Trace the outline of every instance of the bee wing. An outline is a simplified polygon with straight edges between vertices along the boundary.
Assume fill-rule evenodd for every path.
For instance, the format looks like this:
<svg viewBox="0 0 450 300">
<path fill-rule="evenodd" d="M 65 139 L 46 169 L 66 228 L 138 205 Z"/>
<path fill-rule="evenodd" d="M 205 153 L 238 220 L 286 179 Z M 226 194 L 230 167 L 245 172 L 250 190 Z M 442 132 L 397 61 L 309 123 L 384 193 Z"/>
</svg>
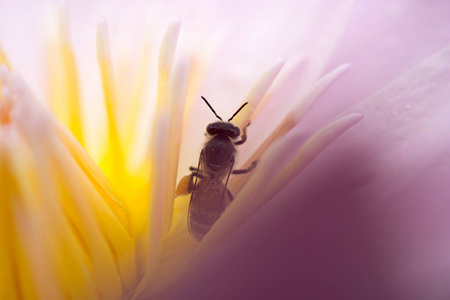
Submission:
<svg viewBox="0 0 450 300">
<path fill-rule="evenodd" d="M 205 162 L 203 154 L 201 152 L 197 172 L 198 176 L 195 176 L 188 213 L 188 227 L 189 231 L 197 240 L 201 240 L 217 220 L 231 201 L 227 189 L 227 184 L 234 164 L 234 160 L 220 172 L 220 176 L 213 178 L 208 177 L 205 172 Z"/>
<path fill-rule="evenodd" d="M 230 162 L 224 169 L 216 173 L 216 177 L 213 179 L 208 177 L 207 172 L 205 172 L 205 161 L 203 151 L 200 154 L 197 172 L 198 175 L 194 176 L 192 191 L 191 196 L 191 202 L 195 195 L 195 194 L 199 192 L 199 185 L 201 186 L 201 190 L 205 190 L 212 194 L 216 194 L 220 189 L 221 193 L 221 200 L 223 200 L 219 202 L 230 203 L 227 201 L 232 201 L 229 196 L 227 190 L 227 185 L 235 162 L 234 157 Z M 200 182 L 204 181 L 204 183 Z"/>
<path fill-rule="evenodd" d="M 231 193 L 229 194 L 227 187 L 228 182 L 233 169 L 233 168 L 235 161 L 233 157 L 232 163 L 231 161 L 226 171 L 226 179 L 224 184 L 222 198 L 226 206 L 228 206 L 233 200 Z M 231 195 L 231 199 L 230 197 Z"/>
<path fill-rule="evenodd" d="M 193 183 L 190 201 L 189 204 L 187 219 L 188 229 L 191 234 L 199 240 L 201 239 L 197 238 L 195 234 L 195 226 L 192 224 L 193 216 L 195 216 L 199 213 L 197 213 L 198 209 L 196 209 L 197 205 L 195 204 L 196 200 L 195 199 L 196 191 L 200 181 L 201 181 L 200 177 L 203 177 L 204 172 L 202 171 L 204 163 L 204 156 L 203 151 L 201 151 L 198 164 L 197 171 L 197 173 L 198 174 L 194 175 L 195 172 L 192 173 L 193 178 Z"/>
<path fill-rule="evenodd" d="M 204 168 L 204 155 L 203 151 L 201 151 L 198 164 L 197 171 L 197 175 L 194 175 L 195 172 L 192 173 L 193 179 L 193 184 L 192 188 L 191 197 L 192 199 L 192 195 L 195 193 L 196 187 L 198 183 L 200 178 L 201 178 L 205 175 Z"/>
</svg>

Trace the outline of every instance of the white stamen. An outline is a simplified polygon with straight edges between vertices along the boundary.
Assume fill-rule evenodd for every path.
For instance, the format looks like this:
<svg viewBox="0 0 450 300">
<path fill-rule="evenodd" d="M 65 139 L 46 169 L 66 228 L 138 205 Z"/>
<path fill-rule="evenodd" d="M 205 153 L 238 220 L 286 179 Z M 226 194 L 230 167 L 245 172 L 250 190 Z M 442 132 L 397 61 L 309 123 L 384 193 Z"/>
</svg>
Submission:
<svg viewBox="0 0 450 300">
<path fill-rule="evenodd" d="M 157 130 L 154 130 L 154 142 L 152 168 L 152 181 L 150 195 L 150 205 L 147 219 L 148 221 L 148 243 L 149 247 L 147 251 L 147 260 L 144 277 L 139 284 L 134 293 L 136 298 L 148 287 L 157 269 L 164 235 L 164 228 L 169 190 L 167 178 L 168 174 L 167 166 L 169 165 L 169 140 L 171 139 L 170 132 L 170 124 L 171 114 L 168 110 L 163 110 L 158 113 L 155 124 Z"/>
<path fill-rule="evenodd" d="M 173 209 L 175 196 L 174 193 L 176 185 L 177 172 L 181 145 L 181 141 L 183 118 L 189 72 L 189 61 L 183 60 L 176 66 L 169 85 L 168 97 L 171 117 L 169 147 L 169 165 L 167 166 L 168 174 L 167 178 L 169 191 L 169 195 L 167 205 L 167 210 L 165 224 L 165 234 L 169 231 L 171 226 L 173 214 Z"/>
<path fill-rule="evenodd" d="M 259 207 L 265 203 L 269 199 L 273 196 L 285 186 L 296 176 L 318 155 L 340 136 L 363 118 L 363 115 L 359 113 L 352 113 L 337 120 L 330 123 L 318 131 L 302 145 L 300 149 L 296 155 L 274 178 L 263 190 L 258 198 L 260 202 Z M 295 147 L 296 141 L 291 139 L 290 144 L 285 146 L 289 148 Z"/>
<path fill-rule="evenodd" d="M 158 67 L 160 70 L 163 69 L 171 70 L 173 63 L 176 48 L 181 24 L 181 18 L 174 18 L 171 22 L 165 32 L 161 43 L 158 60 Z"/>
<path fill-rule="evenodd" d="M 299 102 L 291 111 L 288 116 L 294 123 L 298 123 L 305 114 L 312 105 L 316 99 L 318 99 L 326 90 L 335 81 L 347 70 L 350 68 L 350 64 L 346 63 L 339 66 L 332 71 L 325 75 L 315 83 L 311 89 L 303 96 Z"/>
<path fill-rule="evenodd" d="M 285 59 L 280 59 L 264 73 L 253 86 L 250 90 L 246 97 L 246 101 L 248 101 L 252 106 L 256 108 L 270 87 L 284 65 L 285 63 Z"/>
<path fill-rule="evenodd" d="M 62 43 L 67 44 L 69 43 L 69 28 L 67 20 L 66 6 L 66 2 L 64 1 L 59 1 L 57 9 L 57 14 L 59 34 L 59 38 L 61 39 Z"/>
<path fill-rule="evenodd" d="M 261 161 L 254 175 L 237 196 L 233 202 L 205 237 L 200 245 L 191 262 L 190 267 L 194 266 L 202 260 L 227 236 L 236 230 L 258 210 L 263 205 L 285 186 L 319 154 L 337 138 L 347 130 L 357 123 L 362 119 L 362 115 L 358 113 L 352 113 L 329 124 L 320 130 L 301 146 L 295 157 L 279 172 L 274 176 L 273 170 L 279 167 L 280 153 L 283 153 L 283 149 L 291 149 L 296 146 L 296 139 L 283 139 L 272 149 L 268 151 Z"/>
<path fill-rule="evenodd" d="M 256 82 L 252 87 L 248 93 L 245 99 L 249 103 L 246 108 L 239 113 L 236 117 L 234 123 L 240 127 L 244 127 L 248 121 L 251 121 L 254 115 L 255 110 L 264 104 L 261 101 L 268 90 L 281 70 L 285 63 L 285 59 L 279 59 L 276 63 L 269 68 Z"/>
<path fill-rule="evenodd" d="M 185 60 L 180 61 L 175 68 L 173 76 L 169 85 L 168 98 L 172 108 L 175 109 L 181 109 L 181 111 L 177 111 L 177 113 L 182 113 L 182 108 L 184 107 L 185 96 L 187 89 L 190 63 L 187 59 L 183 59 Z M 182 114 L 181 115 L 177 115 L 173 117 L 182 118 Z"/>
<path fill-rule="evenodd" d="M 302 97 L 300 99 L 298 103 L 279 124 L 246 162 L 243 166 L 245 168 L 249 166 L 253 161 L 258 160 L 265 150 L 277 140 L 281 138 L 295 126 L 303 117 L 315 101 L 338 77 L 351 66 L 348 64 L 343 64 L 338 67 L 318 80 L 311 90 Z M 242 188 L 253 174 L 251 173 L 235 179 L 233 178 L 230 183 L 230 189 L 237 191 L 241 190 Z"/>
<path fill-rule="evenodd" d="M 110 61 L 110 47 L 108 29 L 106 18 L 102 17 L 98 20 L 97 27 L 97 57 L 99 61 L 100 62 L 106 60 Z"/>
</svg>

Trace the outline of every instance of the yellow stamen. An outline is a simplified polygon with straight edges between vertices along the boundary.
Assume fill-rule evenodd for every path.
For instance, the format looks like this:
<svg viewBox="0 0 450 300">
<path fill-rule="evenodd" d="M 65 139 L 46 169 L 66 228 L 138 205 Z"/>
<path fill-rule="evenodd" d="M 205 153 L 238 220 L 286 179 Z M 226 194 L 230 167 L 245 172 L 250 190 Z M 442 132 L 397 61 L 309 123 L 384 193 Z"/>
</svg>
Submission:
<svg viewBox="0 0 450 300">
<path fill-rule="evenodd" d="M 107 154 L 104 160 L 101 164 L 103 169 L 107 175 L 115 184 L 119 185 L 125 170 L 125 163 L 117 125 L 116 107 L 117 103 L 114 77 L 113 68 L 111 60 L 107 23 L 105 19 L 101 18 L 98 23 L 97 32 L 97 55 L 102 81 L 108 123 L 109 125 Z"/>
<path fill-rule="evenodd" d="M 31 285 L 24 291 L 31 299 L 34 292 L 41 299 L 54 299 L 73 298 L 90 299 L 101 298 L 120 299 L 137 284 L 136 265 L 134 243 L 127 229 L 127 217 L 121 206 L 106 189 L 107 185 L 98 174 L 102 174 L 91 160 L 83 161 L 87 154 L 80 155 L 82 148 L 68 132 L 66 128 L 42 107 L 38 104 L 19 77 L 2 68 L 1 77 L 9 91 L 4 97 L 14 106 L 10 114 L 10 124 L 0 128 L 0 152 L 8 164 L 2 165 L 2 185 L 7 184 L 10 177 L 15 179 L 8 189 L 13 209 L 4 212 L 13 216 L 14 222 L 10 228 L 17 231 L 18 240 L 15 252 L 17 274 L 20 284 Z"/>
<path fill-rule="evenodd" d="M 124 137 L 124 145 L 128 154 L 132 155 L 131 148 L 136 137 L 136 130 L 138 122 L 137 122 L 140 110 L 143 106 L 148 84 L 148 77 L 150 73 L 151 67 L 154 67 L 151 62 L 152 53 L 154 50 L 150 41 L 150 33 L 148 33 L 146 42 L 144 44 L 137 60 L 139 63 L 137 67 L 136 75 L 129 92 L 126 88 L 121 95 L 124 103 L 124 107 L 123 128 L 122 132 Z"/>
<path fill-rule="evenodd" d="M 57 31 L 49 42 L 50 48 L 48 52 L 48 76 L 53 79 L 48 81 L 49 85 L 51 104 L 52 109 L 56 116 L 70 129 L 72 133 L 83 146 L 84 140 L 82 124 L 81 102 L 76 64 L 70 41 L 68 23 L 64 3 L 61 3 L 58 8 L 56 26 L 52 26 L 51 29 L 55 27 Z"/>
<path fill-rule="evenodd" d="M 0 294 L 0 298 L 5 299 L 18 299 L 22 297 L 28 299 L 36 299 L 36 291 L 28 269 L 23 264 L 25 257 L 19 246 L 18 233 L 15 228 L 13 213 L 14 200 L 17 196 L 17 190 L 16 179 L 12 176 L 11 167 L 11 163 L 9 147 L 6 142 L 10 138 L 0 127 L 0 191 L 2 191 L 2 201 L 0 201 L 0 247 L 1 251 L 0 260 L 0 271 L 2 275 L 2 288 Z"/>
<path fill-rule="evenodd" d="M 167 98 L 169 79 L 170 73 L 172 69 L 179 32 L 181 24 L 181 20 L 179 18 L 175 18 L 169 25 L 163 37 L 160 48 L 159 52 L 158 61 L 158 76 L 157 99 L 157 111 L 163 107 L 167 105 Z"/>
</svg>

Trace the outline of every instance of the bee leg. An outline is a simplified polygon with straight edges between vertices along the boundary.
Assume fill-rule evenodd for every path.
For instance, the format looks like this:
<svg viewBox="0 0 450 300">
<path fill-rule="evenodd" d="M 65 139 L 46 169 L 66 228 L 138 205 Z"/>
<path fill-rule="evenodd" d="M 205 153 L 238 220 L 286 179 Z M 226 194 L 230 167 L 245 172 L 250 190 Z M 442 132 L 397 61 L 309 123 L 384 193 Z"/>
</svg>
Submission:
<svg viewBox="0 0 450 300">
<path fill-rule="evenodd" d="M 189 170 L 192 172 L 198 172 L 198 169 L 194 167 L 191 166 L 190 168 L 189 166 Z"/>
<path fill-rule="evenodd" d="M 234 197 L 230 190 L 227 188 L 227 194 L 229 198 L 230 202 L 234 200 Z"/>
<path fill-rule="evenodd" d="M 257 161 L 253 161 L 252 163 L 247 169 L 235 170 L 232 171 L 232 174 L 245 174 L 250 172 L 256 167 L 257 163 Z"/>
<path fill-rule="evenodd" d="M 235 142 L 234 144 L 236 145 L 240 145 L 244 143 L 247 139 L 247 131 L 246 131 L 248 126 L 250 125 L 250 122 L 244 127 L 242 136 L 240 141 Z"/>
<path fill-rule="evenodd" d="M 196 177 L 202 179 L 203 179 L 203 177 L 202 175 L 198 173 L 198 169 L 194 167 L 190 167 L 189 170 L 192 172 L 190 178 L 188 185 L 188 193 L 191 193 L 194 187 L 194 177 Z"/>
<path fill-rule="evenodd" d="M 198 169 L 194 167 L 190 167 L 189 170 L 191 171 L 191 175 L 197 177 L 201 179 L 203 179 L 203 175 L 199 173 Z"/>
</svg>

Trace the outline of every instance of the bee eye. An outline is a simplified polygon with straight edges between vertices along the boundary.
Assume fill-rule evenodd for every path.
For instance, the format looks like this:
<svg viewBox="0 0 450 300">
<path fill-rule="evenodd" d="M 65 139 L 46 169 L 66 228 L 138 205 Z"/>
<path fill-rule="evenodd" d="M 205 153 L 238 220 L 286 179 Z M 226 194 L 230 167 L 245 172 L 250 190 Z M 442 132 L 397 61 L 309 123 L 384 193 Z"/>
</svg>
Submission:
<svg viewBox="0 0 450 300">
<path fill-rule="evenodd" d="M 216 125 L 215 123 L 212 123 L 208 125 L 206 130 L 208 135 L 213 135 L 217 134 L 219 130 Z"/>
<path fill-rule="evenodd" d="M 233 126 L 235 128 L 230 128 L 229 132 L 228 133 L 229 136 L 234 139 L 240 136 L 240 131 L 239 127 Z"/>
</svg>

